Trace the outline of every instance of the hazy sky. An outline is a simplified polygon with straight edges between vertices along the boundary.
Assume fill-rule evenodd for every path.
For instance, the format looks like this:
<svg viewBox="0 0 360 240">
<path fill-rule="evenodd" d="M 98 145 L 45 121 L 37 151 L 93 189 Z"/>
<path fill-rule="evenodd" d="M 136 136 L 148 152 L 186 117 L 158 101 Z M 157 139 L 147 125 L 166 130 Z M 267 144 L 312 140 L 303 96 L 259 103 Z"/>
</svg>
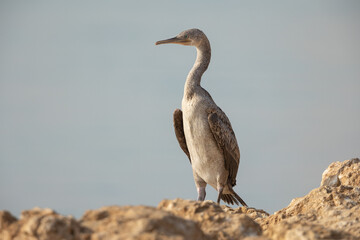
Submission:
<svg viewBox="0 0 360 240">
<path fill-rule="evenodd" d="M 0 8 L 0 209 L 6 209 L 17 215 L 23 210 L 37 206 L 53 208 L 63 214 L 70 214 L 80 217 L 85 210 L 113 204 L 124 205 L 146 204 L 155 206 L 164 198 L 177 198 L 196 199 L 197 195 L 188 159 L 178 146 L 172 126 L 172 111 L 181 106 L 184 81 L 195 59 L 195 48 L 176 45 L 154 46 L 157 40 L 173 37 L 183 30 L 196 27 L 206 32 L 212 46 L 212 61 L 202 80 L 202 86 L 210 92 L 217 103 L 227 114 L 231 121 L 240 146 L 241 158 L 236 191 L 250 206 L 264 209 L 271 213 L 288 205 L 293 198 L 303 196 L 320 184 L 322 171 L 333 161 L 340 161 L 360 156 L 360 1 L 226 1 L 177 1 L 23 1 L 1 0 Z M 207 186 L 207 199 L 216 200 L 217 191 Z"/>
</svg>

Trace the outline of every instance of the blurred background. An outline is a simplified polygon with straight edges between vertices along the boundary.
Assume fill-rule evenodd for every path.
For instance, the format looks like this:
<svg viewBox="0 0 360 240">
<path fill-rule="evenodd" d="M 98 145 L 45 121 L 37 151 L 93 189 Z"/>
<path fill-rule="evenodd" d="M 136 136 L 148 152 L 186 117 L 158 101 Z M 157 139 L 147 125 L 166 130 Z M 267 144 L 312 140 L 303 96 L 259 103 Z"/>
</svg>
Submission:
<svg viewBox="0 0 360 240">
<path fill-rule="evenodd" d="M 156 205 L 164 198 L 196 199 L 197 195 L 189 162 L 177 143 L 172 124 L 172 112 L 181 105 L 185 79 L 196 57 L 195 48 L 176 45 L 154 46 L 157 40 L 173 37 L 185 29 L 198 28 L 206 33 L 212 45 L 212 61 L 202 80 L 202 86 L 210 92 L 218 105 L 226 112 L 232 123 L 241 150 L 241 159 L 236 190 L 249 205 L 272 213 L 288 205 L 293 198 L 303 196 L 320 184 L 322 173 L 330 163 L 360 156 L 360 2 L 324 0 L 314 1 L 230 1 L 226 3 L 215 1 L 204 3 L 189 1 L 69 1 L 21 1 L 1 0 L 0 8 L 0 209 L 6 209 L 18 216 L 22 210 L 36 207 L 50 207 L 62 214 L 71 214 L 79 218 L 87 209 L 94 209 L 106 205 Z M 207 199 L 216 200 L 217 192 L 208 186 Z"/>
</svg>

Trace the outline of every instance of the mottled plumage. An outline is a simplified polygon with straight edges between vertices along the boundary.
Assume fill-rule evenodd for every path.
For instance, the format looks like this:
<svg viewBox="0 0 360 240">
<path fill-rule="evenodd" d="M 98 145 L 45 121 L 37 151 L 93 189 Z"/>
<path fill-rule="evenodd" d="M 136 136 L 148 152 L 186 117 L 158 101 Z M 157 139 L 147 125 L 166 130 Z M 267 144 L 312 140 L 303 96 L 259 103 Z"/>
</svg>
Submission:
<svg viewBox="0 0 360 240">
<path fill-rule="evenodd" d="M 170 39 L 159 41 L 155 44 L 175 43 L 185 45 L 195 46 L 197 50 L 197 57 L 193 67 L 189 73 L 186 80 L 184 90 L 184 94 L 182 102 L 182 112 L 179 108 L 174 111 L 174 128 L 177 139 L 181 148 L 188 157 L 192 166 L 194 179 L 198 192 L 198 200 L 204 200 L 206 195 L 205 188 L 208 183 L 219 192 L 217 202 L 219 203 L 221 199 L 227 203 L 232 204 L 240 204 L 247 206 L 245 202 L 237 195 L 233 189 L 236 183 L 236 178 L 239 165 L 240 153 L 236 138 L 230 122 L 224 112 L 217 106 L 208 92 L 200 86 L 201 77 L 206 70 L 210 62 L 211 54 L 210 44 L 205 34 L 201 31 L 197 29 L 191 29 L 182 32 L 175 37 Z"/>
</svg>

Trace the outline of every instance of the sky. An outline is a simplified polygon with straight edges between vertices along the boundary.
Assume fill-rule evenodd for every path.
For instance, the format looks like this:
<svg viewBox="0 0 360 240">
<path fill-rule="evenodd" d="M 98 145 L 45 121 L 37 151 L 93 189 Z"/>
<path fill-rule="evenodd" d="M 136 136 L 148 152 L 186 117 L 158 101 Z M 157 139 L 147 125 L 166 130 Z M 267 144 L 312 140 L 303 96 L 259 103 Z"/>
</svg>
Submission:
<svg viewBox="0 0 360 240">
<path fill-rule="evenodd" d="M 154 46 L 156 41 L 172 37 L 189 28 L 200 28 L 208 37 L 212 47 L 212 59 L 208 70 L 202 78 L 202 86 L 209 91 L 216 103 L 225 111 L 231 122 L 237 138 L 241 154 L 240 165 L 235 190 L 249 206 L 265 210 L 272 213 L 287 206 L 293 198 L 304 196 L 312 189 L 319 186 L 322 173 L 332 161 L 342 161 L 360 156 L 360 2 L 324 0 L 314 1 L 206 1 L 130 1 L 69 1 L 24 1 L 1 0 L 0 6 L 0 209 L 10 210 L 16 217 L 24 210 L 37 206 L 53 208 L 59 213 L 79 217 L 87 210 L 109 205 L 146 205 L 155 206 L 163 199 L 197 199 L 197 194 L 189 161 L 178 145 L 173 129 L 172 116 L 174 109 L 181 107 L 185 79 L 196 58 L 196 50 L 192 47 L 173 45 Z M 208 185 L 206 199 L 217 201 L 217 192 Z"/>
</svg>

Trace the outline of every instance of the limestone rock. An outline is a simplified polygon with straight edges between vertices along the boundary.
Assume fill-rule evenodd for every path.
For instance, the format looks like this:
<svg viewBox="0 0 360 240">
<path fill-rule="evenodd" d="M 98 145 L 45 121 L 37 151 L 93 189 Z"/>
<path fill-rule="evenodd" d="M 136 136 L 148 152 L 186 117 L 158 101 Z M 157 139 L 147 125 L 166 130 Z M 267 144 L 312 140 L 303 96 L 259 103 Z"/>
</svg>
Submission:
<svg viewBox="0 0 360 240">
<path fill-rule="evenodd" d="M 259 222 L 263 219 L 268 217 L 270 214 L 265 211 L 261 209 L 257 209 L 249 207 L 239 207 L 235 209 L 225 205 L 221 205 L 221 208 L 226 212 L 232 214 L 237 214 L 241 213 L 245 214 L 257 222 Z"/>
<path fill-rule="evenodd" d="M 323 173 L 322 176 L 321 186 L 331 186 L 335 187 L 340 185 L 360 187 L 360 162 L 359 158 L 352 158 L 354 159 L 343 161 L 345 162 L 335 162 L 331 164 L 330 165 Z"/>
<path fill-rule="evenodd" d="M 54 211 L 50 209 L 45 209 L 35 208 L 31 210 L 23 211 L 21 215 L 20 220 L 16 221 L 16 219 L 12 219 L 10 224 L 5 228 L 0 228 L 1 234 L 1 240 L 50 240 L 60 240 L 65 239 L 69 240 L 76 239 L 80 236 L 80 229 L 79 225 L 74 218 L 70 216 L 66 217 L 58 214 Z"/>
<path fill-rule="evenodd" d="M 290 218 L 277 224 L 273 225 L 266 231 L 266 235 L 275 240 L 294 240 L 292 239 L 300 240 L 304 240 L 333 239 L 341 239 L 354 240 L 358 238 L 340 229 L 333 229 L 320 222 L 315 221 L 307 216 L 297 215 Z"/>
<path fill-rule="evenodd" d="M 83 227 L 87 228 L 89 230 L 88 239 L 95 240 L 140 239 L 157 239 L 161 240 L 170 239 L 182 240 L 191 239 L 205 239 L 204 234 L 195 222 L 178 217 L 168 212 L 157 209 L 153 207 L 141 206 L 111 206 L 109 207 L 104 207 L 97 210 L 91 210 L 86 212 L 80 221 Z"/>
<path fill-rule="evenodd" d="M 12 223 L 17 221 L 17 219 L 13 216 L 12 216 L 10 212 L 6 211 L 0 211 L 0 232 L 3 229 L 5 229 L 12 224 Z"/>
<path fill-rule="evenodd" d="M 360 171 L 360 162 L 357 158 L 341 162 L 337 162 L 330 165 L 328 169 L 324 172 L 321 187 L 314 189 L 304 197 L 294 199 L 287 207 L 279 211 L 267 218 L 261 219 L 259 221 L 265 234 L 272 239 L 360 239 L 360 187 L 359 183 Z"/>
<path fill-rule="evenodd" d="M 360 187 L 342 186 L 337 187 L 322 187 L 312 190 L 309 194 L 304 197 L 295 199 L 291 202 L 289 206 L 277 212 L 261 222 L 262 227 L 266 235 L 274 239 L 294 239 L 287 236 L 296 234 L 303 237 L 298 239 L 360 239 Z"/>
<path fill-rule="evenodd" d="M 177 216 L 197 222 L 202 230 L 206 235 L 208 239 L 241 239 L 247 237 L 252 237 L 261 236 L 262 231 L 259 225 L 248 216 L 244 214 L 233 214 L 227 213 L 217 204 L 212 201 L 206 201 L 202 202 L 189 200 L 176 199 L 174 200 L 164 200 L 159 203 L 158 209 L 165 210 L 174 214 Z"/>
</svg>

